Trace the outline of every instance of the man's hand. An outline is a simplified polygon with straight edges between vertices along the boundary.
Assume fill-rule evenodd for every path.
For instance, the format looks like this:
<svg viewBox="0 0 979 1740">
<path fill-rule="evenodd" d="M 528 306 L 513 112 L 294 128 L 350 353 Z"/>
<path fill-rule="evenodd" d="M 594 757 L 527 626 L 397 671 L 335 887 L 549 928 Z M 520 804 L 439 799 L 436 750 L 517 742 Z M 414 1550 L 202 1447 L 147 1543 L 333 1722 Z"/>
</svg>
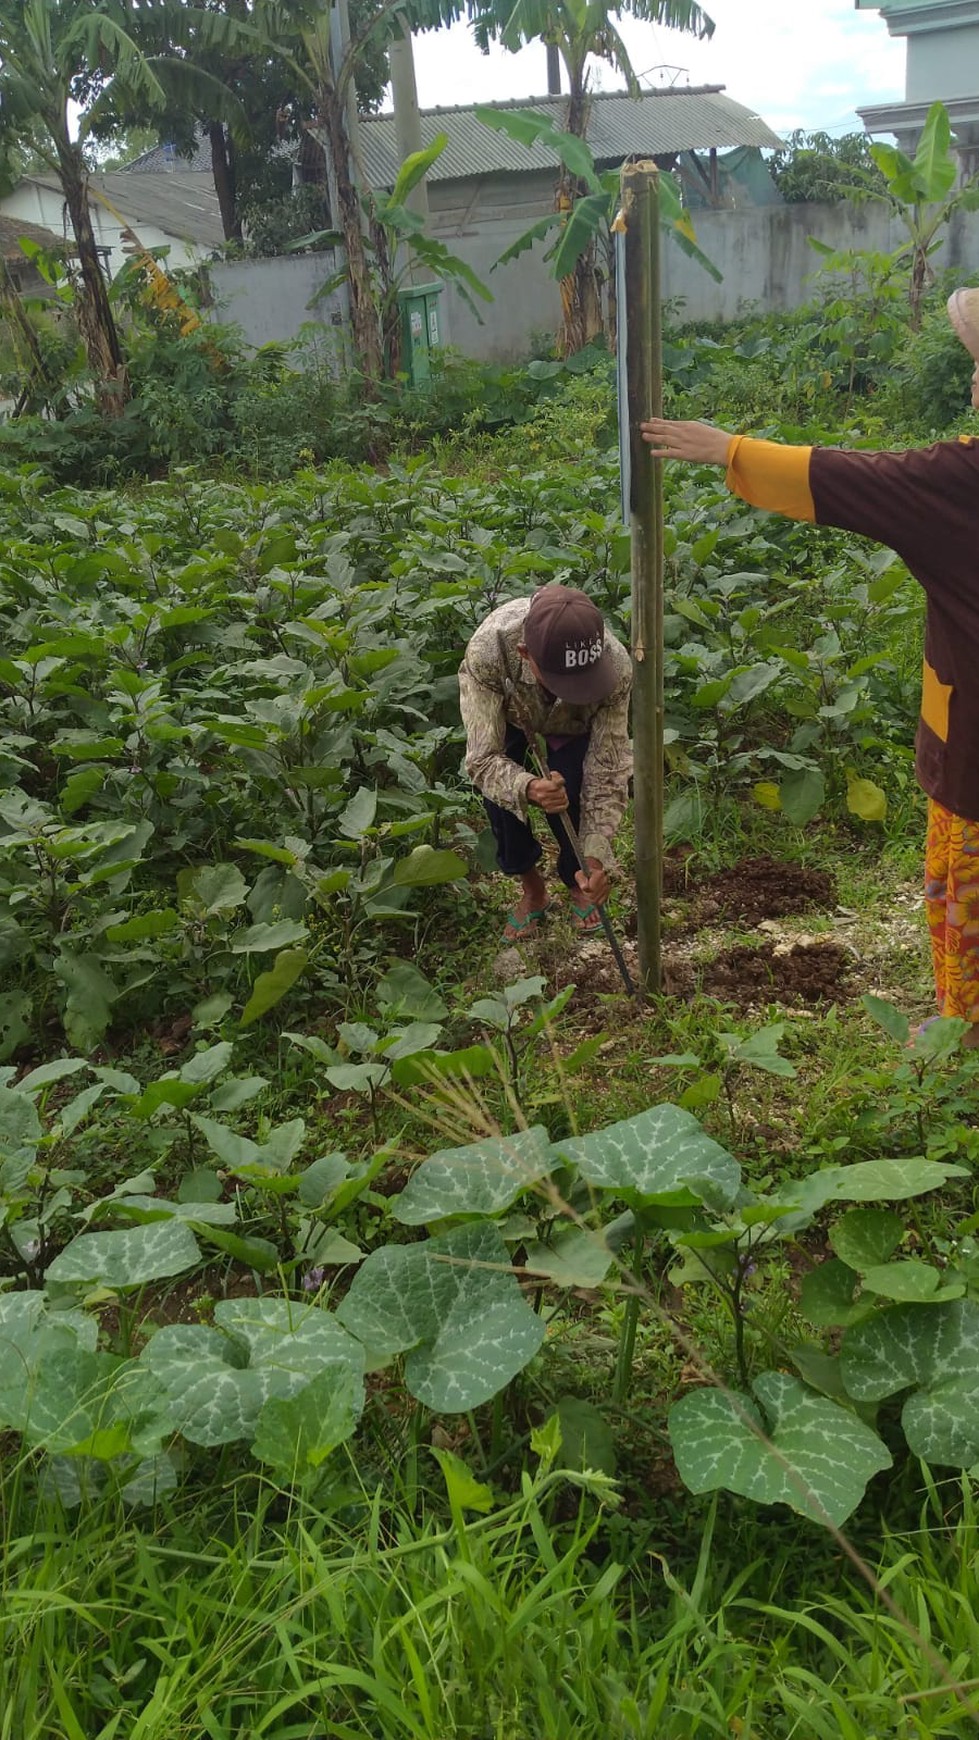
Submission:
<svg viewBox="0 0 979 1740">
<path fill-rule="evenodd" d="M 592 858 L 587 858 L 589 869 L 588 874 L 580 870 L 576 874 L 576 882 L 584 894 L 597 906 L 604 904 L 608 897 L 611 887 L 609 876 L 599 860 Z"/>
<path fill-rule="evenodd" d="M 705 423 L 653 419 L 640 424 L 642 438 L 653 450 L 653 458 L 670 458 L 702 463 L 726 464 L 728 447 L 731 439 L 730 433 Z"/>
<path fill-rule="evenodd" d="M 538 778 L 531 781 L 527 790 L 528 800 L 549 814 L 555 814 L 568 810 L 569 802 L 564 780 L 561 775 L 551 772 L 546 779 Z"/>
</svg>

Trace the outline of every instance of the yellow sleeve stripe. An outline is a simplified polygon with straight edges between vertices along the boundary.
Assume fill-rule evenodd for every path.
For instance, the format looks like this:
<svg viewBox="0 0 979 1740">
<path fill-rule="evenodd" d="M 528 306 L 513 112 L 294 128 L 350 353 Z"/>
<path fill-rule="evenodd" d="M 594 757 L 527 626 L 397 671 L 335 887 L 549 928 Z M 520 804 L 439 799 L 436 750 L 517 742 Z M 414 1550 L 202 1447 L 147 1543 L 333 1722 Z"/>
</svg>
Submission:
<svg viewBox="0 0 979 1740">
<path fill-rule="evenodd" d="M 952 686 L 942 683 L 933 667 L 926 660 L 924 666 L 921 717 L 925 724 L 932 730 L 942 743 L 947 743 L 949 730 L 949 715 Z"/>
<path fill-rule="evenodd" d="M 790 446 L 735 435 L 730 442 L 727 455 L 727 485 L 730 490 L 750 504 L 798 520 L 815 522 L 815 509 L 809 483 L 809 470 L 812 447 Z"/>
</svg>

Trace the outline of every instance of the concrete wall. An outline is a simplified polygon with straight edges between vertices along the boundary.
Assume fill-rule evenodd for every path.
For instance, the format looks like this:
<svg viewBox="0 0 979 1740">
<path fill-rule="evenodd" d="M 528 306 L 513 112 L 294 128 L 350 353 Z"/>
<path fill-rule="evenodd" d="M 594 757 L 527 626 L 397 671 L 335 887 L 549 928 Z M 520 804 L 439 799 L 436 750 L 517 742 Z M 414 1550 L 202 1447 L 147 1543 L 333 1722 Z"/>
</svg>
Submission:
<svg viewBox="0 0 979 1740">
<path fill-rule="evenodd" d="M 317 332 L 308 336 L 329 352 L 342 352 L 346 299 L 346 291 L 335 291 L 316 301 L 317 291 L 336 274 L 337 260 L 333 252 L 288 257 L 217 262 L 208 267 L 208 279 L 214 299 L 213 315 L 219 321 L 240 325 L 249 343 L 255 346 L 295 339 L 303 328 L 315 324 Z"/>
<path fill-rule="evenodd" d="M 812 235 L 834 249 L 893 250 L 904 240 L 904 229 L 879 205 L 790 205 L 698 214 L 696 225 L 699 245 L 724 275 L 719 285 L 667 237 L 663 252 L 664 295 L 690 320 L 730 320 L 747 311 L 783 311 L 803 305 L 813 294 L 812 278 L 821 262 L 807 240 Z M 543 260 L 546 240 L 494 272 L 492 263 L 551 206 L 551 180 L 544 175 L 540 187 L 528 187 L 529 177 L 514 178 L 514 187 L 494 183 L 475 195 L 472 183 L 441 183 L 432 190 L 432 231 L 454 253 L 466 260 L 495 294 L 492 304 L 480 304 L 482 326 L 450 285 L 442 296 L 443 339 L 468 354 L 485 360 L 507 360 L 527 354 L 533 335 L 555 331 L 560 319 L 560 293 Z M 305 322 L 320 319 L 334 342 L 339 305 L 336 300 L 309 308 L 315 289 L 333 274 L 332 255 L 221 264 L 210 269 L 220 318 L 236 319 L 253 345 L 294 337 Z M 958 213 L 935 265 L 959 268 L 964 275 L 979 273 L 979 213 Z"/>
<path fill-rule="evenodd" d="M 906 97 L 908 102 L 930 102 L 940 99 L 971 98 L 979 94 L 979 22 L 972 22 L 962 27 L 909 34 L 907 50 Z"/>
</svg>

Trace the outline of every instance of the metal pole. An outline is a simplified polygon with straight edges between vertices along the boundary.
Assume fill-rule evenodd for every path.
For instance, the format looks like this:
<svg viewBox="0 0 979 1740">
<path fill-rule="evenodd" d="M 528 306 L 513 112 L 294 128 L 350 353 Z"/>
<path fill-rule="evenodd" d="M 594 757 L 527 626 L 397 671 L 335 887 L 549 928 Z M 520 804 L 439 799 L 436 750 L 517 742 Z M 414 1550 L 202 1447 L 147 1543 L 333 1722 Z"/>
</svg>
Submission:
<svg viewBox="0 0 979 1740">
<path fill-rule="evenodd" d="M 626 364 L 630 458 L 630 524 L 631 534 L 634 778 L 634 815 L 640 981 L 649 994 L 661 989 L 661 917 L 664 786 L 663 735 L 663 522 L 662 467 L 651 464 L 638 432 L 641 420 L 662 415 L 662 352 L 659 172 L 651 161 L 625 165 L 622 174 L 622 207 L 619 222 L 625 230 L 625 308 L 620 310 L 620 330 L 626 329 Z"/>
<path fill-rule="evenodd" d="M 615 934 L 605 906 L 596 902 L 595 907 L 628 995 L 638 998 L 639 992 L 632 980 L 623 952 Z M 583 852 L 580 838 L 567 812 L 559 812 L 559 819 L 581 870 L 586 876 L 590 873 L 589 864 Z M 532 760 L 536 762 L 537 771 L 541 779 L 551 777 L 548 765 L 546 740 L 542 735 L 531 732 L 527 737 Z"/>
</svg>

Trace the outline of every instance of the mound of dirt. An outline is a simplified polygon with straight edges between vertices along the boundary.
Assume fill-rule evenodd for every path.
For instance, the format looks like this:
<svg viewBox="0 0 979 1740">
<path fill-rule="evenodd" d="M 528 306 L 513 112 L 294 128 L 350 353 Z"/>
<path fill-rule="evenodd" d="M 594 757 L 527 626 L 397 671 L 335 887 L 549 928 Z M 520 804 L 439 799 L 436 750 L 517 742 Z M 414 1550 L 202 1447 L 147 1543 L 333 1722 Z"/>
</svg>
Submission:
<svg viewBox="0 0 979 1740">
<path fill-rule="evenodd" d="M 742 859 L 730 868 L 716 873 L 706 880 L 698 892 L 697 917 L 701 923 L 708 918 L 754 922 L 814 910 L 832 910 L 838 902 L 833 878 L 825 872 L 765 856 Z"/>
<path fill-rule="evenodd" d="M 845 983 L 852 965 L 852 958 L 842 945 L 829 941 L 809 944 L 797 944 L 786 950 L 778 951 L 773 943 L 752 946 L 740 945 L 722 952 L 702 972 L 700 987 L 703 993 L 743 1007 L 761 1002 L 777 1002 L 785 1006 L 816 1005 L 843 1002 L 851 993 Z"/>
</svg>

